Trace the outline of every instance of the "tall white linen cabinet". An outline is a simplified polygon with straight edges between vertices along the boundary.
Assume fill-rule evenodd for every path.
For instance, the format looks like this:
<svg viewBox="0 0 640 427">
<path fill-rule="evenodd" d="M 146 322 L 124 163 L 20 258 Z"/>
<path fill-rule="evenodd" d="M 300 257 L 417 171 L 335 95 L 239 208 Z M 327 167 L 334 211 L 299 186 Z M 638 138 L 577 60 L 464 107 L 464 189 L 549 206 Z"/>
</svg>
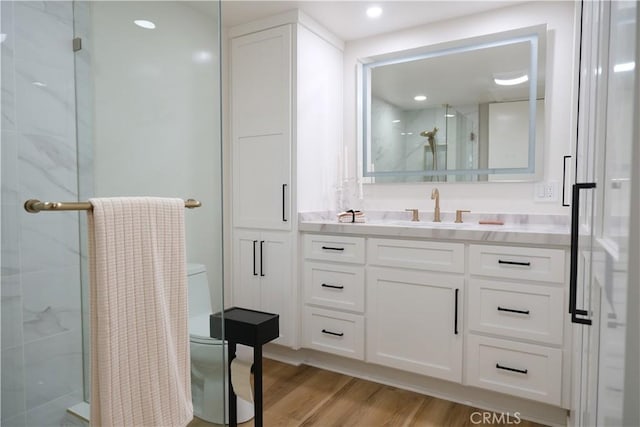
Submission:
<svg viewBox="0 0 640 427">
<path fill-rule="evenodd" d="M 230 97 L 232 164 L 232 244 L 231 299 L 234 306 L 280 314 L 280 337 L 275 343 L 294 348 L 299 348 L 299 290 L 297 213 L 307 211 L 337 210 L 337 191 L 340 180 L 339 154 L 342 150 L 343 72 L 343 42 L 297 9 L 283 14 L 230 29 Z"/>
</svg>

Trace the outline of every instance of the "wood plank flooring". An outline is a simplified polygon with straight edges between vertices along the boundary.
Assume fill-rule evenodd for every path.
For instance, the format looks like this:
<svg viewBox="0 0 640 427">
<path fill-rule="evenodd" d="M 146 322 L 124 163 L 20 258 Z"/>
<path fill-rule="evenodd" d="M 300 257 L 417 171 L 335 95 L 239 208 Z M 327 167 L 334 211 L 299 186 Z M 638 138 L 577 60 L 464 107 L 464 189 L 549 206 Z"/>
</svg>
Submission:
<svg viewBox="0 0 640 427">
<path fill-rule="evenodd" d="M 297 426 L 336 427 L 392 427 L 477 426 L 472 422 L 471 414 L 480 410 L 467 406 L 391 387 L 304 365 L 296 367 L 265 358 L 263 368 L 264 412 L 264 427 Z M 196 418 L 187 427 L 211 427 L 217 425 L 204 422 Z M 541 425 L 523 420 L 516 426 L 523 427 L 536 427 Z M 244 427 L 253 426 L 253 420 L 240 425 Z M 479 422 L 481 415 L 474 415 L 474 421 Z M 513 426 L 515 419 L 511 418 L 511 424 L 503 424 Z M 502 424 L 479 424 L 485 426 Z"/>
</svg>

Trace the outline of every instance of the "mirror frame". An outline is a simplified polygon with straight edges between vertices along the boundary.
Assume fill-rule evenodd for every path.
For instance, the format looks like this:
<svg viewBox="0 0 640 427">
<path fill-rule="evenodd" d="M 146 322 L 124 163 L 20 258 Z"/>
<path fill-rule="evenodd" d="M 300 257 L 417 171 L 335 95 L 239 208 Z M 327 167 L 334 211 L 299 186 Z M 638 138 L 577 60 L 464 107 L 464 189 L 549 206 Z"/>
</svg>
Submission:
<svg viewBox="0 0 640 427">
<path fill-rule="evenodd" d="M 543 60 L 546 46 L 546 24 L 535 26 L 432 45 L 359 59 L 358 74 L 360 81 L 357 85 L 358 113 L 358 125 L 361 135 L 361 153 L 359 157 L 362 161 L 360 166 L 362 178 L 414 176 L 418 177 L 453 176 L 465 176 L 517 174 L 522 175 L 522 179 L 508 179 L 511 181 L 530 180 L 543 172 L 541 167 L 536 168 L 536 157 L 541 155 L 544 139 L 536 145 L 537 81 L 540 63 L 547 65 Z M 529 41 L 531 48 L 529 70 L 529 96 L 528 163 L 527 167 L 517 168 L 453 169 L 448 170 L 414 171 L 370 171 L 371 145 L 370 139 L 371 131 L 371 71 L 378 67 L 476 50 Z M 545 101 L 548 85 L 545 80 Z M 549 75 L 545 72 L 545 79 Z"/>
</svg>

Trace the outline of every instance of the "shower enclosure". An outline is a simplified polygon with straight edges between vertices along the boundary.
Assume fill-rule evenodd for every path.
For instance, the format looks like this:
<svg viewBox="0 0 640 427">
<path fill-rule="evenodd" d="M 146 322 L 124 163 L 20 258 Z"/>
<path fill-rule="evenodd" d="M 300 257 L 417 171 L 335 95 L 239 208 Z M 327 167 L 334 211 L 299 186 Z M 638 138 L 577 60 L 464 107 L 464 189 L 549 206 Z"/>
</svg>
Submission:
<svg viewBox="0 0 640 427">
<path fill-rule="evenodd" d="M 81 402 L 90 402 L 89 365 L 88 282 L 85 214 L 76 212 L 45 212 L 35 215 L 26 213 L 21 204 L 30 197 L 46 201 L 73 201 L 96 197 L 143 195 L 200 199 L 203 208 L 186 211 L 187 262 L 206 265 L 214 310 L 223 307 L 220 82 L 220 18 L 218 1 L 102 1 L 80 2 L 56 1 L 2 1 L 0 6 L 1 92 L 1 231 L 2 243 L 1 326 L 2 426 L 80 425 L 83 421 L 67 413 L 68 407 L 83 412 Z M 224 402 L 210 402 L 224 407 Z"/>
<path fill-rule="evenodd" d="M 372 126 L 371 131 L 372 150 L 371 154 L 375 168 L 384 171 L 397 171 L 401 173 L 393 175 L 375 177 L 375 183 L 400 182 L 414 182 L 418 179 L 427 182 L 453 182 L 478 180 L 477 176 L 469 175 L 450 175 L 417 177 L 410 175 L 406 176 L 401 172 L 420 171 L 475 169 L 479 168 L 479 109 L 478 105 L 453 105 L 445 104 L 423 108 L 403 109 L 373 95 L 371 101 Z"/>
</svg>

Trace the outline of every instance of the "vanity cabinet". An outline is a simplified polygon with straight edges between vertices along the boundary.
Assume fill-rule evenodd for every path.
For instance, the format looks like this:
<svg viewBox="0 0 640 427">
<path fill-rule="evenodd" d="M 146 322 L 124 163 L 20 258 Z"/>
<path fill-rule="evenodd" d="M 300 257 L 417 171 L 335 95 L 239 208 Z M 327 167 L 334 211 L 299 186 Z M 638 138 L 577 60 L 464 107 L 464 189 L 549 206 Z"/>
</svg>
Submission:
<svg viewBox="0 0 640 427">
<path fill-rule="evenodd" d="M 305 234 L 303 238 L 304 246 L 304 286 L 305 294 L 303 343 L 305 347 L 461 383 L 462 373 L 462 305 L 464 278 L 462 274 L 446 274 L 450 272 L 464 273 L 464 245 L 418 241 L 354 237 L 350 236 Z"/>
<path fill-rule="evenodd" d="M 297 216 L 299 211 L 320 210 L 335 210 L 335 190 L 338 178 L 336 158 L 341 149 L 342 107 L 343 43 L 300 11 L 296 10 L 229 29 L 230 126 L 232 247 L 231 278 L 232 304 L 239 307 L 254 308 L 279 314 L 281 337 L 276 343 L 295 348 L 299 347 L 298 262 Z M 258 265 L 262 252 L 264 272 Z"/>
<path fill-rule="evenodd" d="M 232 173 L 232 214 L 234 227 L 280 230 L 295 230 L 298 211 L 321 210 L 335 210 L 335 193 L 338 177 L 338 164 L 336 160 L 342 149 L 342 87 L 344 43 L 300 11 L 295 10 L 290 12 L 230 29 L 230 97 Z"/>
<path fill-rule="evenodd" d="M 234 305 L 244 308 L 280 314 L 280 337 L 275 342 L 282 345 L 291 345 L 293 341 L 292 314 L 289 302 L 293 284 L 290 272 L 291 248 L 291 238 L 289 233 L 245 230 L 237 230 L 234 234 L 234 252 L 233 261 L 234 285 L 232 289 Z"/>
<path fill-rule="evenodd" d="M 477 388 L 499 392 L 560 407 L 568 405 L 567 387 L 568 380 L 566 332 L 566 250 L 520 245 L 494 245 L 466 242 L 304 233 L 302 237 L 303 245 L 304 326 L 302 335 L 304 347 L 368 362 L 368 366 L 379 365 Z"/>
<path fill-rule="evenodd" d="M 523 343 L 510 340 L 506 340 L 470 334 L 467 340 L 468 349 L 466 354 L 467 368 L 467 374 L 470 379 L 470 384 L 479 387 L 529 399 L 560 406 L 562 394 L 562 353 L 561 349 Z"/>
<path fill-rule="evenodd" d="M 505 337 L 528 340 L 542 344 L 561 345 L 563 341 L 564 289 L 559 287 L 526 284 L 513 281 L 501 281 L 473 278 L 469 280 L 468 297 L 473 303 L 469 304 L 468 311 L 470 330 L 477 332 L 500 335 Z"/>
<path fill-rule="evenodd" d="M 364 264 L 365 260 L 365 239 L 360 237 L 321 235 L 305 235 L 304 240 L 304 251 L 306 259 L 313 259 L 323 261 L 328 261 L 353 264 Z"/>
<path fill-rule="evenodd" d="M 291 204 L 288 195 L 291 188 L 291 133 L 292 53 L 292 29 L 289 24 L 255 33 L 233 38 L 231 42 L 231 87 L 232 99 L 231 106 L 233 149 L 233 206 L 234 226 L 286 230 L 291 229 Z"/>
<path fill-rule="evenodd" d="M 531 247 L 500 246 L 471 244 L 469 248 L 469 272 L 474 275 L 525 280 L 532 281 L 561 284 L 565 282 L 565 250 Z"/>
<path fill-rule="evenodd" d="M 393 239 L 369 238 L 367 242 L 367 361 L 455 382 L 462 382 L 462 353 L 463 349 L 462 314 L 465 257 L 464 244 L 455 243 Z"/>
<path fill-rule="evenodd" d="M 304 255 L 304 287 L 303 346 L 310 348 L 359 360 L 364 360 L 365 322 L 364 318 L 365 298 L 365 270 L 364 266 L 365 254 L 364 238 L 346 236 L 304 235 L 303 239 Z"/>
<path fill-rule="evenodd" d="M 562 376 L 565 306 L 565 250 L 529 247 L 497 246 L 470 244 L 469 249 L 469 267 L 470 277 L 468 289 L 469 298 L 466 367 L 467 381 L 470 385 L 506 393 L 559 406 L 562 402 Z"/>
<path fill-rule="evenodd" d="M 390 267 L 404 268 L 453 273 L 465 273 L 465 253 L 464 244 L 443 242 L 373 238 L 369 238 L 367 242 L 368 258 L 368 264 Z"/>
<path fill-rule="evenodd" d="M 310 304 L 336 309 L 359 313 L 364 313 L 364 270 L 362 266 L 347 265 L 306 261 L 304 265 L 305 300 Z"/>
<path fill-rule="evenodd" d="M 389 268 L 367 267 L 367 361 L 437 378 L 458 382 L 462 380 L 462 291 L 464 284 L 463 277 L 451 276 L 426 272 L 399 270 Z"/>
</svg>

